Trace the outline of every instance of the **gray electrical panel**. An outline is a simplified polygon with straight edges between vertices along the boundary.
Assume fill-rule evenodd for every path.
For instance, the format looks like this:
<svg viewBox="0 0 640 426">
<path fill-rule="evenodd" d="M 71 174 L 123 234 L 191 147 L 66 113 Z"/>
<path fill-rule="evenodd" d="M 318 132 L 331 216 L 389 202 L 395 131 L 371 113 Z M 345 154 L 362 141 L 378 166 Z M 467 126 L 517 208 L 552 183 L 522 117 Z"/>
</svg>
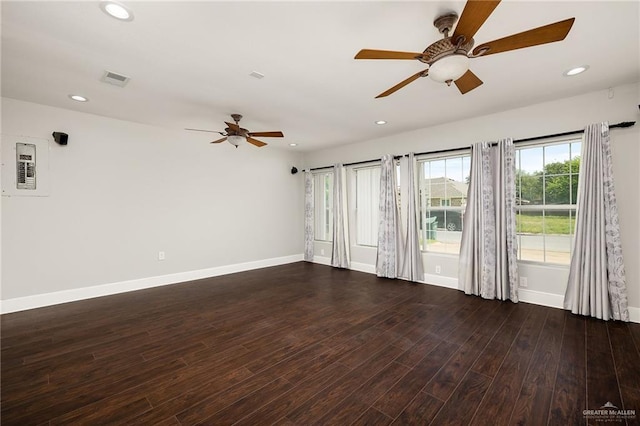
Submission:
<svg viewBox="0 0 640 426">
<path fill-rule="evenodd" d="M 34 144 L 16 143 L 16 170 L 17 174 L 16 185 L 16 189 L 31 190 L 36 190 L 36 145 Z"/>
</svg>

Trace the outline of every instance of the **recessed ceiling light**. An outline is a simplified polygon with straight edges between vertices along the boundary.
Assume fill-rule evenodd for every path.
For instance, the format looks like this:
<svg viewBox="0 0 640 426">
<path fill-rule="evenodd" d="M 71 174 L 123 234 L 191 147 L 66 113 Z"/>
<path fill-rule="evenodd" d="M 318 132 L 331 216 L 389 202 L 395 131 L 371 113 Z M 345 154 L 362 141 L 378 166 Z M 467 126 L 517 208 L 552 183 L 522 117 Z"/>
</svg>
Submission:
<svg viewBox="0 0 640 426">
<path fill-rule="evenodd" d="M 75 101 L 80 102 L 87 102 L 89 99 L 83 96 L 79 95 L 69 95 L 69 98 Z"/>
<path fill-rule="evenodd" d="M 374 122 L 376 123 L 375 124 L 379 125 L 383 125 L 388 123 L 384 120 L 378 120 Z"/>
<path fill-rule="evenodd" d="M 297 146 L 297 143 L 290 143 L 289 146 L 293 147 Z"/>
<path fill-rule="evenodd" d="M 117 19 L 125 21 L 132 21 L 134 17 L 132 11 L 128 8 L 122 4 L 114 1 L 101 1 L 100 6 L 103 11 L 109 15 Z"/>
<path fill-rule="evenodd" d="M 590 67 L 587 65 L 583 65 L 571 69 L 565 72 L 564 75 L 565 76 L 572 76 L 577 75 L 587 70 Z"/>
</svg>

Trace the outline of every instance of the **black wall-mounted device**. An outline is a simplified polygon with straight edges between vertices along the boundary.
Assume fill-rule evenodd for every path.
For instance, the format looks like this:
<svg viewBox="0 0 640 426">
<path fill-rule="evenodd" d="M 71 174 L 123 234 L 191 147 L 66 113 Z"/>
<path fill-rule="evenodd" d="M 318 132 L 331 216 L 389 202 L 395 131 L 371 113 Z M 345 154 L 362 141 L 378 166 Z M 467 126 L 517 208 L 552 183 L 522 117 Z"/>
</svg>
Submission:
<svg viewBox="0 0 640 426">
<path fill-rule="evenodd" d="M 61 132 L 53 132 L 52 135 L 56 143 L 57 143 L 61 145 L 67 145 L 68 141 L 68 134 Z"/>
</svg>

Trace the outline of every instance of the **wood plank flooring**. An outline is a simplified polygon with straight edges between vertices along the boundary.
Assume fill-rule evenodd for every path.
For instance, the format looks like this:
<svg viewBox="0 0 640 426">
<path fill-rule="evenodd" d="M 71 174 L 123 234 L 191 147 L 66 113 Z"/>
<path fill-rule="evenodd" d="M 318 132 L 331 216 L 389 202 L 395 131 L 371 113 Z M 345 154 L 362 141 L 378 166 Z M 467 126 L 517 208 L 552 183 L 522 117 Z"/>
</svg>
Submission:
<svg viewBox="0 0 640 426">
<path fill-rule="evenodd" d="M 115 424 L 138 425 L 404 425 L 512 425 L 582 425 L 603 423 L 584 417 L 584 409 L 599 409 L 607 402 L 640 415 L 640 325 L 581 318 L 561 310 L 520 303 L 489 301 L 450 289 L 377 278 L 373 275 L 303 262 L 4 315 L 1 340 L 1 425 Z M 639 419 L 627 417 L 614 424 L 639 425 Z"/>
</svg>

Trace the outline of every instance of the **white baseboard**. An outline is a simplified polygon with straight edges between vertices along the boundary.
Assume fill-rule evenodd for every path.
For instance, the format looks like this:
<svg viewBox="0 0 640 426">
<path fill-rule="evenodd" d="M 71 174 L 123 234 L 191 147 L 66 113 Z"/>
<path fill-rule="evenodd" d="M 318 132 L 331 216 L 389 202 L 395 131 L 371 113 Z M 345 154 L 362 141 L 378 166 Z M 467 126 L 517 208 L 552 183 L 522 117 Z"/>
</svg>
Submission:
<svg viewBox="0 0 640 426">
<path fill-rule="evenodd" d="M 563 296 L 555 294 L 520 288 L 518 291 L 519 300 L 523 302 L 544 306 L 563 309 Z M 440 275 L 425 274 L 425 283 L 458 290 L 458 279 L 450 277 L 444 277 Z"/>
<path fill-rule="evenodd" d="M 198 270 L 132 280 L 89 287 L 36 295 L 10 299 L 0 301 L 0 314 L 3 314 L 76 301 L 126 292 L 173 284 L 218 276 L 267 267 L 282 265 L 303 260 L 303 254 L 293 255 Z M 563 309 L 563 296 L 561 295 L 519 288 L 520 301 L 545 306 Z M 458 290 L 458 280 L 454 278 L 430 274 L 425 274 L 424 283 Z M 352 262 L 350 269 L 366 273 L 375 274 L 375 266 L 357 262 Z M 629 306 L 630 322 L 640 323 L 640 308 Z M 326 257 L 315 256 L 313 262 L 330 266 L 330 258 Z"/>
<path fill-rule="evenodd" d="M 533 290 L 519 288 L 518 292 L 520 301 L 533 304 L 555 308 L 563 309 L 563 304 L 564 296 L 560 295 Z M 425 274 L 423 283 L 458 290 L 458 279 L 434 274 Z M 375 274 L 375 266 L 356 262 L 351 262 L 351 269 L 368 273 Z M 629 307 L 630 322 L 640 323 L 640 308 L 633 307 Z M 313 262 L 330 266 L 330 258 L 315 256 Z"/>
<path fill-rule="evenodd" d="M 375 265 L 368 264 L 359 262 L 350 262 L 350 267 L 349 269 L 353 270 L 372 274 L 376 274 Z M 313 263 L 316 263 L 324 265 L 331 266 L 331 258 L 324 256 L 314 256 Z"/>
<path fill-rule="evenodd" d="M 87 299 L 138 290 L 196 280 L 245 271 L 303 261 L 303 254 L 287 256 L 222 266 L 192 271 L 188 271 L 165 275 L 125 281 L 89 287 L 23 297 L 4 300 L 0 301 L 0 313 L 3 314 Z"/>
<path fill-rule="evenodd" d="M 444 276 L 440 275 L 428 274 L 424 273 L 424 283 L 458 290 L 458 279 Z"/>
<path fill-rule="evenodd" d="M 373 265 L 357 262 L 351 262 L 351 267 L 350 269 L 358 271 L 372 274 L 376 274 L 376 270 L 375 265 Z"/>
<path fill-rule="evenodd" d="M 555 308 L 563 309 L 564 296 L 562 295 L 553 294 L 525 289 L 520 288 L 519 291 L 520 301 Z M 640 308 L 634 307 L 628 307 L 630 322 L 640 323 Z"/>
<path fill-rule="evenodd" d="M 375 274 L 375 266 L 369 264 L 357 262 L 351 262 L 349 269 L 357 271 L 366 273 Z M 314 256 L 313 262 L 324 265 L 331 266 L 331 258 L 324 256 Z"/>
<path fill-rule="evenodd" d="M 331 266 L 331 258 L 322 256 L 314 256 L 313 261 L 313 263 L 316 263 L 324 265 Z"/>
<path fill-rule="evenodd" d="M 556 308 L 563 309 L 563 304 L 564 296 L 562 295 L 554 294 L 532 290 L 520 288 L 519 287 L 518 292 L 519 300 L 523 302 L 544 306 Z"/>
</svg>

